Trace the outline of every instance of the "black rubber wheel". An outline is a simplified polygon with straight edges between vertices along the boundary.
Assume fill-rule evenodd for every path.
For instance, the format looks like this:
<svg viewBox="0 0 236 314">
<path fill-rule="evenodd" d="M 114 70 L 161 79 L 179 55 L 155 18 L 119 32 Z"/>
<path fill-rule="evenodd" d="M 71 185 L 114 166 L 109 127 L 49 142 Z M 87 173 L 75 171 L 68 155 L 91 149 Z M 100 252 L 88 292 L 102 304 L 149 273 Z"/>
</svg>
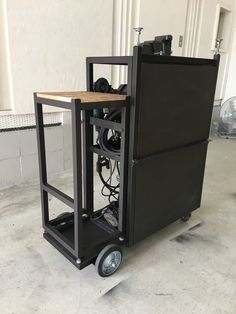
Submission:
<svg viewBox="0 0 236 314">
<path fill-rule="evenodd" d="M 56 217 L 57 218 L 55 219 L 60 218 L 65 216 L 66 217 L 72 213 L 69 212 L 64 212 L 60 214 Z"/>
<path fill-rule="evenodd" d="M 123 256 L 122 251 L 119 245 L 113 244 L 111 244 L 107 246 L 99 253 L 95 263 L 95 267 L 98 273 L 101 277 L 106 277 L 110 276 L 116 272 L 120 265 L 122 261 Z"/>
<path fill-rule="evenodd" d="M 181 220 L 183 222 L 187 222 L 191 217 L 191 213 L 188 213 L 188 214 L 182 217 Z"/>
</svg>

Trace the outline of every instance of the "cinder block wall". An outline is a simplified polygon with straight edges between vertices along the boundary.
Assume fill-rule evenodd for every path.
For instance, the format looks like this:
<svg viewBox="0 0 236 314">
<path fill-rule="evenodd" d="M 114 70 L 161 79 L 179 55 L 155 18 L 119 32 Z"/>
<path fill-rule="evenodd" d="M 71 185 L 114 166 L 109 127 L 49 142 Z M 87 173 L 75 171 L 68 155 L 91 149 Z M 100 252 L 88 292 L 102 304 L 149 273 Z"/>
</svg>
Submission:
<svg viewBox="0 0 236 314">
<path fill-rule="evenodd" d="M 36 129 L 29 129 L 27 130 L 23 130 L 7 132 L 0 132 L 0 189 L 32 181 L 39 181 L 39 173 L 37 149 L 36 134 Z M 47 163 L 47 170 L 50 175 L 63 172 L 71 168 L 72 162 L 70 126 L 66 125 L 45 128 L 46 155 Z"/>
</svg>

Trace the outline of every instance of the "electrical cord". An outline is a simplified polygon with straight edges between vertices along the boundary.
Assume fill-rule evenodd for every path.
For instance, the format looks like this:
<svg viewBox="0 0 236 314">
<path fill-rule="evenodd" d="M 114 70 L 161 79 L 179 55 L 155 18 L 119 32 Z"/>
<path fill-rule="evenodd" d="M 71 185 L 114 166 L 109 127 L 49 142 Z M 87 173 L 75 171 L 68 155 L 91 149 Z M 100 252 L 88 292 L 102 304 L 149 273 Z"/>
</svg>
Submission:
<svg viewBox="0 0 236 314">
<path fill-rule="evenodd" d="M 119 191 L 116 190 L 119 189 L 119 182 L 116 186 L 112 185 L 112 178 L 114 173 L 117 168 L 118 161 L 117 163 L 116 161 L 114 165 L 112 168 L 112 164 L 110 160 L 109 159 L 110 169 L 110 174 L 109 178 L 105 181 L 105 180 L 102 175 L 102 173 L 99 174 L 100 178 L 104 185 L 103 186 L 101 190 L 101 194 L 104 196 L 108 197 L 109 202 L 111 202 L 113 197 L 116 200 L 118 200 Z M 105 188 L 110 192 L 107 194 L 104 193 Z"/>
<path fill-rule="evenodd" d="M 119 169 L 118 162 L 116 161 L 113 167 L 111 160 L 108 158 L 98 156 L 97 165 L 97 171 L 101 180 L 103 184 L 103 186 L 101 190 L 101 194 L 109 199 L 109 202 L 111 202 L 112 198 L 116 200 L 118 200 L 119 191 L 118 191 L 120 183 L 119 185 L 119 183 L 116 185 L 112 184 L 112 180 L 115 170 L 117 170 L 119 176 Z M 104 179 L 104 177 L 102 173 L 102 169 L 105 165 L 107 169 L 110 169 L 110 174 L 108 178 L 109 179 Z M 108 191 L 108 193 L 105 193 L 105 189 L 109 190 Z"/>
<path fill-rule="evenodd" d="M 100 167 L 96 168 L 98 169 L 98 173 L 101 180 L 104 186 L 109 189 L 116 189 L 119 185 L 119 184 L 115 186 L 113 186 L 111 181 L 112 181 L 112 177 L 116 168 L 116 163 L 118 162 L 115 162 L 114 167 L 112 167 L 112 163 L 111 163 L 110 159 L 107 159 L 107 160 L 109 163 L 109 168 L 107 169 L 110 169 L 110 175 L 108 179 L 106 181 L 104 178 L 102 174 L 102 168 Z M 100 162 L 99 160 L 98 163 Z M 110 180 L 110 184 L 109 182 Z"/>
</svg>

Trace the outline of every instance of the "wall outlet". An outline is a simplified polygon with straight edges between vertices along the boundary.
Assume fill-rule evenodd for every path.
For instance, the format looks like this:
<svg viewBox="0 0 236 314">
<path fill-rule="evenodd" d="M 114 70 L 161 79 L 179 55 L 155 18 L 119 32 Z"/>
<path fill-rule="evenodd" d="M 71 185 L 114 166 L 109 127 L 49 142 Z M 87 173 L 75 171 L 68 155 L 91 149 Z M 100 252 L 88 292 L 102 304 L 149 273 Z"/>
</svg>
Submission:
<svg viewBox="0 0 236 314">
<path fill-rule="evenodd" d="M 181 34 L 179 37 L 179 47 L 182 47 L 183 45 L 183 36 Z"/>
</svg>

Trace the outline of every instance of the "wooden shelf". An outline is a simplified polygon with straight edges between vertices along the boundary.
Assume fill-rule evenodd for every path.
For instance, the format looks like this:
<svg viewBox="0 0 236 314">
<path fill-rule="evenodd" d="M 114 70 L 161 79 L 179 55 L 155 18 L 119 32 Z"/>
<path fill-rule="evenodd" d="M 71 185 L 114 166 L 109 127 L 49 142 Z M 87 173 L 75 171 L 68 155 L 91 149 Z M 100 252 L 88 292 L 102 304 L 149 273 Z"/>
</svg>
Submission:
<svg viewBox="0 0 236 314">
<path fill-rule="evenodd" d="M 49 99 L 53 100 L 66 102 L 70 102 L 75 99 L 79 99 L 82 103 L 93 103 L 117 101 L 122 101 L 126 100 L 127 95 L 122 95 L 106 93 L 91 92 L 82 91 L 78 92 L 38 92 L 37 95 L 38 98 Z"/>
</svg>

